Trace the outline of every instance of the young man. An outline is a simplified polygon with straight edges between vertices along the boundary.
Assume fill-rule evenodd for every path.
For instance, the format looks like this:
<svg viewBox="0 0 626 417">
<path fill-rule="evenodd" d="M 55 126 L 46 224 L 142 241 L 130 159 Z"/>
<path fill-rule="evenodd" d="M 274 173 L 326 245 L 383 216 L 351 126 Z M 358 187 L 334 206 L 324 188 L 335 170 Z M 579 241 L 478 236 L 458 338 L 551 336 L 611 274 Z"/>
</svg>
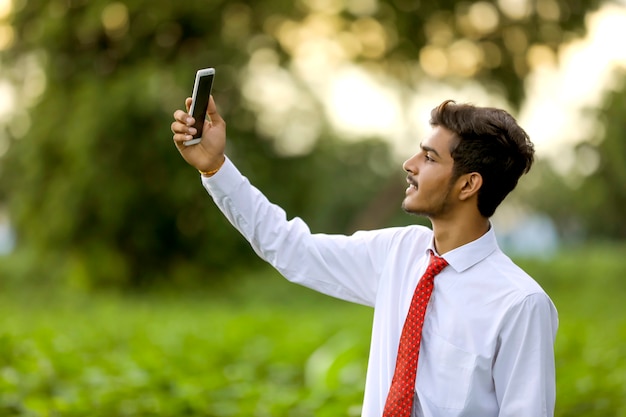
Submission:
<svg viewBox="0 0 626 417">
<path fill-rule="evenodd" d="M 256 252 L 289 280 L 341 299 L 375 307 L 374 320 L 362 415 L 366 417 L 416 416 L 433 417 L 540 417 L 553 415 L 555 399 L 555 370 L 553 346 L 557 327 L 557 311 L 541 287 L 499 250 L 489 218 L 533 162 L 533 145 L 514 119 L 503 110 L 444 102 L 431 112 L 432 133 L 421 141 L 418 152 L 404 163 L 408 185 L 402 207 L 406 212 L 429 217 L 433 227 L 412 226 L 358 232 L 350 236 L 313 234 L 299 217 L 287 220 L 285 212 L 253 187 L 224 155 L 226 126 L 211 98 L 201 143 L 190 146 L 183 144 L 194 134 L 192 118 L 182 110 L 175 111 L 172 129 L 174 142 L 185 160 L 201 172 L 203 185 L 232 224 L 247 238 Z"/>
</svg>

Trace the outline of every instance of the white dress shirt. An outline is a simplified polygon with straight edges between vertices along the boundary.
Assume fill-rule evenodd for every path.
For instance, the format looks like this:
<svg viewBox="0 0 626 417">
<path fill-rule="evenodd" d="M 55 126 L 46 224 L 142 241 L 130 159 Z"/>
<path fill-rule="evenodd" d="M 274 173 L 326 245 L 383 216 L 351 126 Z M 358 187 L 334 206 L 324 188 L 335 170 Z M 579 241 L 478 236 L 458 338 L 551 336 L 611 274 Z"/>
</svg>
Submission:
<svg viewBox="0 0 626 417">
<path fill-rule="evenodd" d="M 555 400 L 555 370 L 553 346 L 558 323 L 556 308 L 542 288 L 498 249 L 493 228 L 479 239 L 441 255 L 449 264 L 435 279 L 435 286 L 425 318 L 416 381 L 415 415 L 427 417 L 534 417 L 553 416 Z M 202 178 L 203 185 L 229 220 L 248 240 L 257 254 L 268 262 L 290 281 L 338 298 L 375 307 L 362 417 L 381 417 L 394 370 L 400 335 L 414 290 L 427 265 L 429 248 L 434 251 L 432 230 L 421 226 L 409 226 L 357 232 L 350 236 L 340 235 L 312 234 L 306 224 L 298 217 L 288 220 L 282 208 L 270 203 L 228 160 L 214 177 Z"/>
</svg>

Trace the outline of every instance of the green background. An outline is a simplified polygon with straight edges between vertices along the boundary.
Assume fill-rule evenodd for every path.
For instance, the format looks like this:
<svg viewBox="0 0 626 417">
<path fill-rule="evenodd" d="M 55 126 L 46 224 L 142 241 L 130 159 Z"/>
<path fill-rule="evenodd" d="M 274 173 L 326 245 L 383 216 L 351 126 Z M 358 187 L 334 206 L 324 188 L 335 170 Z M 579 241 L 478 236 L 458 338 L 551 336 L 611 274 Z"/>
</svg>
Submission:
<svg viewBox="0 0 626 417">
<path fill-rule="evenodd" d="M 229 128 L 228 154 L 253 183 L 291 215 L 303 217 L 315 231 L 334 233 L 413 223 L 417 219 L 404 215 L 398 206 L 405 186 L 400 162 L 384 137 L 366 135 L 357 141 L 344 139 L 331 125 L 323 101 L 298 69 L 312 29 L 324 34 L 312 46 L 334 45 L 355 65 L 375 77 L 385 75 L 407 97 L 420 93 L 415 85 L 445 85 L 461 88 L 471 81 L 516 112 L 525 103 L 532 46 L 551 53 L 556 61 L 565 44 L 585 36 L 588 15 L 611 1 L 540 0 L 528 2 L 528 12 L 515 17 L 506 10 L 507 1 L 321 0 L 195 1 L 17 0 L 0 3 L 0 87 L 4 112 L 0 116 L 0 226 L 9 226 L 15 241 L 10 251 L 0 254 L 0 416 L 358 416 L 362 399 L 372 314 L 370 309 L 333 300 L 287 283 L 261 263 L 213 205 L 199 183 L 198 174 L 181 160 L 171 141 L 171 116 L 189 94 L 196 69 L 213 65 L 218 72 L 213 92 Z M 543 154 L 509 199 L 514 206 L 549 217 L 561 241 L 557 251 L 538 258 L 514 257 L 548 291 L 560 312 L 560 328 L 556 344 L 557 382 L 556 416 L 626 416 L 626 319 L 625 311 L 626 143 L 623 139 L 626 89 L 624 72 L 616 71 L 613 86 L 589 112 L 602 126 L 582 142 L 562 151 L 575 159 L 570 171 L 558 171 Z M 266 107 L 281 105 L 281 96 L 271 91 L 263 98 L 250 92 L 250 77 L 263 69 L 258 57 L 269 59 L 275 72 L 292 83 L 305 110 L 296 106 L 286 114 L 315 133 L 315 143 L 306 153 L 288 155 L 280 150 L 280 129 L 261 129 Z M 483 56 L 471 73 L 429 74 L 422 52 L 430 48 L 448 49 L 461 44 Z M 491 11 L 497 23 L 488 29 L 468 25 L 468 16 L 475 10 Z M 597 166 L 587 169 L 590 156 Z"/>
</svg>

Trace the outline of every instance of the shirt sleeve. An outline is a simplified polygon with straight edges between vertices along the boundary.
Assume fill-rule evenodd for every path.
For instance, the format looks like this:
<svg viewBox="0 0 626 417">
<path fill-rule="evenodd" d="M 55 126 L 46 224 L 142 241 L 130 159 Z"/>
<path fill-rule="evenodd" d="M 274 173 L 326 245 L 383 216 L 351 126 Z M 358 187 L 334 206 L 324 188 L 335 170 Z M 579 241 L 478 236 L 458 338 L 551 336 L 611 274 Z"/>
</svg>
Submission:
<svg viewBox="0 0 626 417">
<path fill-rule="evenodd" d="M 212 177 L 202 177 L 203 185 L 220 209 L 231 223 L 249 242 L 256 253 L 280 272 L 288 280 L 338 298 L 370 306 L 374 305 L 379 278 L 389 249 L 389 242 L 394 233 L 394 229 L 366 232 L 357 232 L 350 236 L 340 235 L 312 234 L 303 220 L 297 217 L 288 220 L 283 209 L 272 203 L 239 172 L 228 158 L 221 169 Z"/>
<path fill-rule="evenodd" d="M 500 336 L 498 352 L 494 364 L 493 374 L 497 399 L 500 407 L 500 417 L 552 417 L 554 413 L 556 391 L 555 384 L 554 344 L 558 323 L 556 310 L 546 293 L 535 293 L 526 296 L 521 302 L 512 309 Z"/>
</svg>

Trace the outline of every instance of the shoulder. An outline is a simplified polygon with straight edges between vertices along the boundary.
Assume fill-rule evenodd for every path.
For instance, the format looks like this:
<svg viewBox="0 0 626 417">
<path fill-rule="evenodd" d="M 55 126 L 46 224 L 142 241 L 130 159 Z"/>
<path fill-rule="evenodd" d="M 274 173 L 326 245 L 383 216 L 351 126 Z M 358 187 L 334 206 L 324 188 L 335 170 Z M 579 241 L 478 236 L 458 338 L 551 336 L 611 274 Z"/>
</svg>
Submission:
<svg viewBox="0 0 626 417">
<path fill-rule="evenodd" d="M 551 316 L 556 317 L 556 309 L 552 301 L 547 293 L 536 280 L 499 250 L 490 257 L 491 266 L 495 272 L 494 279 L 501 287 L 503 299 L 508 299 L 510 312 L 533 311 L 538 312 L 540 311 Z"/>
<path fill-rule="evenodd" d="M 488 259 L 489 268 L 493 271 L 494 277 L 503 284 L 511 287 L 511 289 L 517 291 L 521 297 L 537 293 L 544 293 L 544 291 L 537 281 L 500 250 L 496 250 Z"/>
<path fill-rule="evenodd" d="M 506 321 L 511 325 L 522 322 L 545 328 L 547 334 L 555 335 L 558 324 L 558 312 L 553 302 L 547 293 L 536 280 L 504 254 L 501 252 L 494 254 L 496 274 L 495 278 L 502 285 L 501 292 Z"/>
<path fill-rule="evenodd" d="M 360 239 L 384 241 L 391 245 L 395 246 L 404 244 L 411 245 L 411 247 L 422 244 L 425 246 L 429 244 L 432 240 L 433 234 L 432 230 L 424 226 L 418 225 L 409 225 L 411 226 L 393 227 L 367 231 L 356 231 L 353 236 Z"/>
<path fill-rule="evenodd" d="M 411 226 L 395 227 L 364 231 L 358 231 L 350 236 L 344 236 L 343 239 L 347 239 L 346 244 L 357 245 L 363 250 L 369 251 L 371 256 L 386 258 L 389 262 L 389 256 L 393 254 L 394 258 L 398 255 L 415 257 L 420 251 L 424 251 L 432 241 L 433 231 L 427 227 L 416 225 L 409 225 Z"/>
</svg>

